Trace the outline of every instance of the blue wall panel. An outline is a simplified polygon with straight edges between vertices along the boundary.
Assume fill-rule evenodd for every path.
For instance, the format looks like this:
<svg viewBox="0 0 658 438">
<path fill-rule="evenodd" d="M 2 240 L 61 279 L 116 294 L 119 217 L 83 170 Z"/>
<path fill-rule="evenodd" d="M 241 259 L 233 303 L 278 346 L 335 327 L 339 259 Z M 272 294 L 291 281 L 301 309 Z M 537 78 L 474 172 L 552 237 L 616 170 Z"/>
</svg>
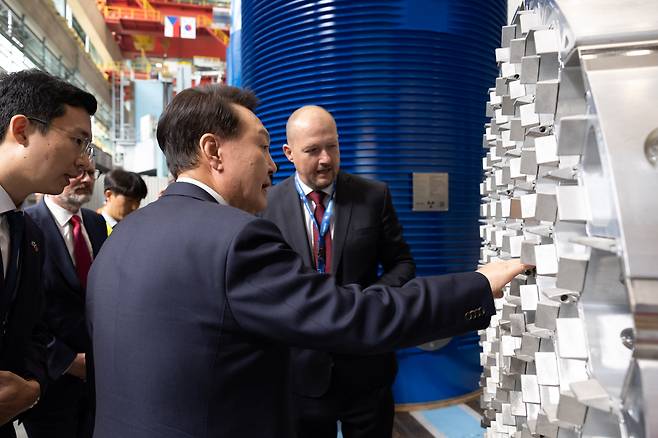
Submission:
<svg viewBox="0 0 658 438">
<path fill-rule="evenodd" d="M 273 156 L 280 169 L 274 181 L 287 177 L 294 169 L 281 152 L 285 137 L 285 122 L 292 111 L 305 104 L 323 105 L 337 120 L 341 152 L 341 168 L 347 171 L 387 182 L 391 188 L 394 203 L 418 266 L 419 276 L 471 270 L 477 265 L 480 244 L 478 227 L 482 150 L 481 140 L 487 89 L 493 86 L 497 71 L 493 52 L 500 42 L 500 28 L 505 22 L 507 9 L 506 0 L 358 0 L 291 1 L 273 0 L 242 0 L 242 26 L 241 85 L 253 89 L 262 101 L 258 114 L 271 135 Z M 414 378 L 413 369 L 407 371 L 404 356 L 400 354 L 401 370 L 396 387 L 397 401 L 403 404 L 455 397 L 476 388 L 479 375 L 477 348 L 449 351 L 448 344 L 445 354 L 460 354 L 453 361 L 455 366 L 470 370 L 461 388 L 408 396 L 399 387 Z M 412 211 L 412 172 L 449 172 L 450 211 L 431 213 Z M 474 337 L 454 339 L 460 346 L 466 341 L 474 343 Z M 437 374 L 451 378 L 451 370 L 445 369 Z"/>
</svg>

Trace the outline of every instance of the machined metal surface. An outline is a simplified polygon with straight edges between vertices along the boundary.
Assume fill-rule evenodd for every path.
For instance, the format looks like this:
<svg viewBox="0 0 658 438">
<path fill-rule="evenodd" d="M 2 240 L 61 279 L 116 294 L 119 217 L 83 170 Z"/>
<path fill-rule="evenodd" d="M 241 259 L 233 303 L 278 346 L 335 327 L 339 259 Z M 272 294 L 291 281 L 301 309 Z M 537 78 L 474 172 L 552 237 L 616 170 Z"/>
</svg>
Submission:
<svg viewBox="0 0 658 438">
<path fill-rule="evenodd" d="M 501 71 L 486 107 L 492 119 L 482 143 L 485 148 L 481 236 L 483 240 L 482 262 L 517 257 L 536 268 L 514 279 L 506 289 L 490 328 L 481 333 L 484 392 L 481 401 L 491 420 L 486 436 L 613 437 L 658 437 L 658 274 L 658 70 L 658 3 L 654 0 L 528 0 L 501 33 L 501 48 L 495 55 Z"/>
</svg>

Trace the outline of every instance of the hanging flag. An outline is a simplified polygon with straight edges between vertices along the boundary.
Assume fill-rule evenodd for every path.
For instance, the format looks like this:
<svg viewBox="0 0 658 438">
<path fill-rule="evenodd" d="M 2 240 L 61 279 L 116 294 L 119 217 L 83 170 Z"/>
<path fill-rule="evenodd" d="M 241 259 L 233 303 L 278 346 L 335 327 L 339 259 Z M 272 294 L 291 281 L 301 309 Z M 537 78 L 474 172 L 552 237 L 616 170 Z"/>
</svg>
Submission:
<svg viewBox="0 0 658 438">
<path fill-rule="evenodd" d="M 164 37 L 181 37 L 181 20 L 176 16 L 165 16 L 164 21 Z"/>
<path fill-rule="evenodd" d="M 196 39 L 196 17 L 180 17 L 180 37 L 187 39 Z"/>
</svg>

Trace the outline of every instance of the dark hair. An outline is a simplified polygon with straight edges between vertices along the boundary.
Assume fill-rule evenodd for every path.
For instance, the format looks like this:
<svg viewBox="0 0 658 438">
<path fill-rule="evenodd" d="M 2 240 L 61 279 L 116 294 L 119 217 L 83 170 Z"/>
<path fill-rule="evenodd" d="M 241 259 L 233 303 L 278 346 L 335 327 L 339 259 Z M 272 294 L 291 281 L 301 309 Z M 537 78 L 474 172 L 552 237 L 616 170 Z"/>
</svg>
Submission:
<svg viewBox="0 0 658 438">
<path fill-rule="evenodd" d="M 104 190 L 109 190 L 116 194 L 125 196 L 136 199 L 144 199 L 147 195 L 147 187 L 141 176 L 136 173 L 127 171 L 120 169 L 113 169 L 105 175 L 104 182 Z"/>
<path fill-rule="evenodd" d="M 157 139 L 160 147 L 164 152 L 170 172 L 176 177 L 183 171 L 196 167 L 198 163 L 198 142 L 205 133 L 212 133 L 226 139 L 234 139 L 240 135 L 240 119 L 232 105 L 240 105 L 252 111 L 257 107 L 258 100 L 252 91 L 224 85 L 213 84 L 201 87 L 187 89 L 176 95 L 163 112 L 159 120 L 157 128 Z"/>
<path fill-rule="evenodd" d="M 4 140 L 11 118 L 18 114 L 37 118 L 49 123 L 53 119 L 64 115 L 66 110 L 65 105 L 83 108 L 92 116 L 97 110 L 97 101 L 93 95 L 47 73 L 34 69 L 0 75 L 0 139 Z M 36 124 L 43 134 L 47 131 L 47 126 Z"/>
</svg>

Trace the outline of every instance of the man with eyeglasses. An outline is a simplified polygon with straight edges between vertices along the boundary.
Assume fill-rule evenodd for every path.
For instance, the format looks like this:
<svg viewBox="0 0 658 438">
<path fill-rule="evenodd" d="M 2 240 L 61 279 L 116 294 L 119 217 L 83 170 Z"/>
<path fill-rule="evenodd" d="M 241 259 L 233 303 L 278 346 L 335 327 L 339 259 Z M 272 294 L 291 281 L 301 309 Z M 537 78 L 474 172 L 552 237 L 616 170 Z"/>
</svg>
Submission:
<svg viewBox="0 0 658 438">
<path fill-rule="evenodd" d="M 89 161 L 88 148 L 91 135 L 91 117 L 96 111 L 96 99 L 90 94 L 46 73 L 35 70 L 28 70 L 0 76 L 0 253 L 0 393 L 0 438 L 16 436 L 11 420 L 37 402 L 48 381 L 46 349 L 48 338 L 41 321 L 44 302 L 42 295 L 42 267 L 44 252 L 43 235 L 33 221 L 17 209 L 28 195 L 37 192 L 58 195 Z"/>
<path fill-rule="evenodd" d="M 45 321 L 50 338 L 48 345 L 48 375 L 53 380 L 41 401 L 25 415 L 23 422 L 29 438 L 87 438 L 92 436 L 93 426 L 90 392 L 86 382 L 87 378 L 86 356 L 90 349 L 90 340 L 86 329 L 85 308 L 85 299 L 87 276 L 93 259 L 98 253 L 107 236 L 105 222 L 102 216 L 91 210 L 80 207 L 91 199 L 95 181 L 98 175 L 95 164 L 90 161 L 79 176 L 72 178 L 60 195 L 46 195 L 38 205 L 26 209 L 26 213 L 32 218 L 44 233 L 46 253 L 43 276 L 44 289 L 46 300 Z"/>
</svg>

